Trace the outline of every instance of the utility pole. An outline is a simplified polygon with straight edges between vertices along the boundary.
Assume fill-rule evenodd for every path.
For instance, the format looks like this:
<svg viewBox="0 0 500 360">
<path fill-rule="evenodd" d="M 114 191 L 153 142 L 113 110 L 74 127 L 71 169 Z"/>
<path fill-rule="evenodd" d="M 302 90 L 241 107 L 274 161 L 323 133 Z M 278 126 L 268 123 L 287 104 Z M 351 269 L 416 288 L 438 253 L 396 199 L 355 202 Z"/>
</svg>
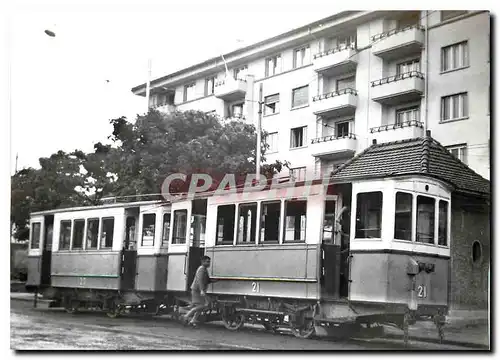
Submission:
<svg viewBox="0 0 500 360">
<path fill-rule="evenodd" d="M 18 153 L 16 153 L 15 168 L 15 174 L 17 174 L 18 164 Z"/>
<path fill-rule="evenodd" d="M 261 151 L 261 122 L 262 116 L 263 94 L 263 86 L 262 82 L 260 82 L 259 87 L 259 107 L 257 123 L 257 138 L 256 159 L 256 179 L 260 179 L 260 173 Z"/>
<path fill-rule="evenodd" d="M 150 108 L 149 104 L 150 100 L 150 83 L 151 75 L 152 59 L 148 59 L 148 74 L 146 86 L 146 95 L 147 109 L 147 113 L 149 112 L 149 108 Z"/>
</svg>

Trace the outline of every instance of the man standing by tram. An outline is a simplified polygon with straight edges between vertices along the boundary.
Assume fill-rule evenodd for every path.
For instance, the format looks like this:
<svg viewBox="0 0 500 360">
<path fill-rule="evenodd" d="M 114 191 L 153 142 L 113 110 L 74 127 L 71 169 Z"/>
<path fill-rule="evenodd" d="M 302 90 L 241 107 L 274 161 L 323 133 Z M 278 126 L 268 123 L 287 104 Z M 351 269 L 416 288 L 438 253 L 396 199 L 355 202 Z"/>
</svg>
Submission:
<svg viewBox="0 0 500 360">
<path fill-rule="evenodd" d="M 208 268 L 210 267 L 211 259 L 207 256 L 203 256 L 201 260 L 201 264 L 198 268 L 195 275 L 193 282 L 191 286 L 192 304 L 194 307 L 184 316 L 184 320 L 193 326 L 196 326 L 198 322 L 198 318 L 202 310 L 209 304 L 209 300 L 206 294 L 206 291 L 210 283 L 215 282 L 215 280 L 210 279 L 208 272 Z M 190 317 L 192 319 L 189 321 Z"/>
</svg>

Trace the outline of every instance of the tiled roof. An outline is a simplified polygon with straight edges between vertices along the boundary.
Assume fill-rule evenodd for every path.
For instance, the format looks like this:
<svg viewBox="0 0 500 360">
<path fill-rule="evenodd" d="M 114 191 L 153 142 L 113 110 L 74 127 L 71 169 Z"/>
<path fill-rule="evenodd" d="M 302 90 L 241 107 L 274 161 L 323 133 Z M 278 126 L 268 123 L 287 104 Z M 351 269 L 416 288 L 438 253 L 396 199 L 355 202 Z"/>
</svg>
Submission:
<svg viewBox="0 0 500 360">
<path fill-rule="evenodd" d="M 381 178 L 390 176 L 411 175 L 423 175 L 433 177 L 449 183 L 459 192 L 473 193 L 486 195 L 490 195 L 490 182 L 475 172 L 450 153 L 447 149 L 428 134 L 424 137 L 377 144 L 372 145 L 334 171 L 331 178 L 335 182 L 349 181 L 366 178 Z"/>
</svg>

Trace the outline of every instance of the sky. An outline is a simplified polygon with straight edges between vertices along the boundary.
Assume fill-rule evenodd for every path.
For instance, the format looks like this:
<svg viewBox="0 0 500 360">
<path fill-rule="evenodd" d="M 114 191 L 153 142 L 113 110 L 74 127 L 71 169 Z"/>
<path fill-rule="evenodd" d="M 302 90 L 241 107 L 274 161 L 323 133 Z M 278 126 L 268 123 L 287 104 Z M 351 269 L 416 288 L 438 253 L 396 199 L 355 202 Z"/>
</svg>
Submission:
<svg viewBox="0 0 500 360">
<path fill-rule="evenodd" d="M 70 151 L 77 149 L 92 151 L 94 143 L 107 140 L 112 131 L 109 119 L 124 116 L 131 120 L 146 110 L 145 98 L 132 95 L 131 88 L 146 81 L 148 59 L 152 58 L 152 79 L 159 77 L 229 51 L 279 34 L 338 12 L 333 2 L 327 7 L 311 7 L 306 10 L 291 3 L 285 8 L 279 4 L 253 7 L 248 2 L 233 1 L 231 6 L 211 1 L 200 4 L 167 2 L 153 6 L 143 5 L 84 7 L 52 6 L 38 12 L 36 7 L 29 7 L 29 12 L 21 8 L 12 15 L 10 24 L 11 74 L 11 174 L 14 170 L 16 153 L 18 156 L 18 168 L 39 166 L 38 160 L 59 150 Z M 52 31 L 57 35 L 51 38 L 44 33 L 45 28 Z"/>
</svg>

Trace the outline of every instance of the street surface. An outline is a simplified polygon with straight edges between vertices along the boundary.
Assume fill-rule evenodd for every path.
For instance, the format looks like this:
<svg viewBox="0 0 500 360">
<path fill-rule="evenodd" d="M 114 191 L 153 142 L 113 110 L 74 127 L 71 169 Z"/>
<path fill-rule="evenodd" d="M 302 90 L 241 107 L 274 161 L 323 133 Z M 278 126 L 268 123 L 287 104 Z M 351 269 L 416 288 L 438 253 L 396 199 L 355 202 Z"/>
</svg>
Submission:
<svg viewBox="0 0 500 360">
<path fill-rule="evenodd" d="M 104 313 L 92 312 L 68 314 L 63 309 L 34 309 L 31 302 L 15 300 L 11 300 L 11 348 L 15 350 L 193 350 L 197 351 L 214 350 L 236 350 L 240 351 L 257 350 L 334 350 L 399 350 L 404 349 L 402 341 L 362 340 L 352 340 L 348 341 L 317 339 L 300 339 L 286 333 L 274 334 L 267 332 L 260 326 L 247 326 L 236 332 L 225 329 L 222 324 L 205 324 L 196 329 L 192 329 L 165 317 L 126 315 L 120 318 L 110 319 Z M 410 350 L 453 350 L 468 349 L 455 346 L 423 343 L 411 341 Z"/>
</svg>

